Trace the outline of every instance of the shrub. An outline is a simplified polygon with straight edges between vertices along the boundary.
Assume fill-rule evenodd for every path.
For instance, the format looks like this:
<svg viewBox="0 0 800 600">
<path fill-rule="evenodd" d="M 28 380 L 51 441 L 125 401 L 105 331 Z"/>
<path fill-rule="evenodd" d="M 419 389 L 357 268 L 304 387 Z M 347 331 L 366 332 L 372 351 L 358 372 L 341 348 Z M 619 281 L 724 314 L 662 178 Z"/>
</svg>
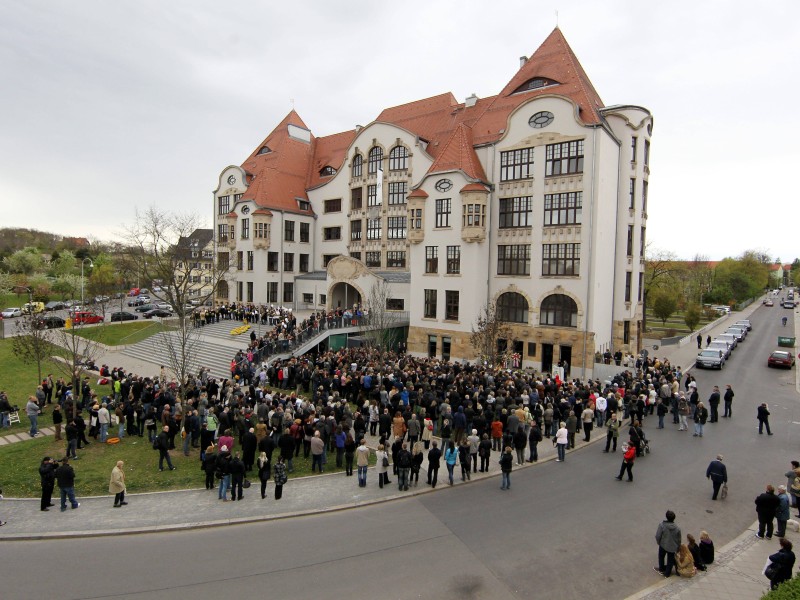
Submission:
<svg viewBox="0 0 800 600">
<path fill-rule="evenodd" d="M 772 590 L 762 596 L 762 600 L 795 600 L 800 597 L 800 578 L 796 577 L 780 584 L 776 590 Z"/>
</svg>

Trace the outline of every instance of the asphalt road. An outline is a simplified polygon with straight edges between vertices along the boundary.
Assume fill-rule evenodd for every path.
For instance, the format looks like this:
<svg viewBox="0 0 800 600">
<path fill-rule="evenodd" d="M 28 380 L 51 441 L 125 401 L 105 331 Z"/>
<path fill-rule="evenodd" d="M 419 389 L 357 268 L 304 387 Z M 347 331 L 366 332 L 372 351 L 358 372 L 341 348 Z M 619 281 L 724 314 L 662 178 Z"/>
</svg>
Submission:
<svg viewBox="0 0 800 600">
<path fill-rule="evenodd" d="M 777 336 L 793 329 L 780 327 L 780 316 L 793 314 L 787 310 L 761 307 L 751 316 L 754 329 L 722 371 L 696 371 L 701 399 L 706 400 L 713 385 L 731 384 L 735 392 L 734 418 L 707 425 L 703 439 L 677 430 L 668 417 L 665 430 L 656 430 L 656 417 L 647 417 L 645 427 L 653 452 L 635 463 L 633 483 L 615 481 L 621 454 L 604 454 L 597 444 L 567 455 L 565 463 L 550 462 L 512 475 L 512 491 L 502 492 L 496 479 L 373 507 L 281 521 L 176 533 L 106 538 L 1 544 L 4 574 L 17 573 L 13 590 L 4 584 L 3 598 L 170 598 L 184 594 L 204 599 L 260 593 L 272 598 L 352 597 L 481 599 L 486 598 L 623 598 L 659 580 L 651 568 L 656 559 L 655 530 L 666 509 L 673 509 L 684 533 L 708 530 L 719 548 L 742 532 L 755 520 L 753 500 L 767 483 L 780 484 L 792 458 L 800 457 L 800 410 L 793 371 L 768 370 L 765 359 L 776 346 Z M 729 469 L 730 495 L 724 502 L 711 502 L 711 486 L 704 476 L 707 463 L 721 452 Z M 760 401 L 770 404 L 774 436 L 758 435 L 755 414 Z"/>
</svg>

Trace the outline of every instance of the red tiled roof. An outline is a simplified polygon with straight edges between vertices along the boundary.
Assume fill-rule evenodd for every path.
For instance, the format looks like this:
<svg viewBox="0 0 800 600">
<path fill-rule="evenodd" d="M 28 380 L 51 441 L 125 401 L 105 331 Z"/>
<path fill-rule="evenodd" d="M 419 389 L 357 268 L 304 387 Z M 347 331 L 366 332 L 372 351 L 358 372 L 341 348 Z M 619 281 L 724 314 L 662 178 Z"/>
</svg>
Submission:
<svg viewBox="0 0 800 600">
<path fill-rule="evenodd" d="M 253 211 L 254 216 L 255 215 L 262 215 L 271 216 L 272 212 L 264 208 L 260 208 Z"/>
<path fill-rule="evenodd" d="M 312 161 L 313 135 L 310 143 L 292 138 L 287 128 L 291 125 L 307 129 L 305 124 L 293 109 L 283 120 L 251 154 L 242 164 L 242 168 L 255 176 L 241 199 L 255 201 L 259 206 L 303 214 L 312 214 L 312 211 L 303 211 L 298 208 L 296 198 L 307 199 L 306 182 Z M 265 154 L 257 154 L 265 144 L 271 151 Z"/>
<path fill-rule="evenodd" d="M 419 188 L 414 190 L 407 195 L 407 198 L 428 198 L 429 196 L 423 189 Z"/>
<path fill-rule="evenodd" d="M 329 166 L 340 171 L 344 164 L 350 146 L 356 135 L 355 129 L 314 139 L 313 162 L 310 169 L 306 189 L 312 189 L 326 182 L 330 177 L 321 177 L 320 172 L 324 167 Z"/>
<path fill-rule="evenodd" d="M 490 190 L 485 185 L 478 183 L 470 183 L 461 188 L 460 192 L 466 192 L 473 191 L 486 192 Z"/>
<path fill-rule="evenodd" d="M 459 170 L 473 180 L 486 181 L 486 176 L 483 168 L 474 150 L 471 128 L 462 123 L 457 126 L 441 150 L 428 171 L 430 173 Z"/>
</svg>

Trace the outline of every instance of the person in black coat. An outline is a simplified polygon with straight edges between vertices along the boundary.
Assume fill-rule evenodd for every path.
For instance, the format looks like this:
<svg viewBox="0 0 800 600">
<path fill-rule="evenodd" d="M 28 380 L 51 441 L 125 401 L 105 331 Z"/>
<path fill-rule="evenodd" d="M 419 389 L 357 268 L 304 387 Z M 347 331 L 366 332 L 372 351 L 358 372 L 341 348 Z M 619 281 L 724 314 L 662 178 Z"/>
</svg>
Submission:
<svg viewBox="0 0 800 600">
<path fill-rule="evenodd" d="M 236 452 L 229 466 L 229 471 L 231 475 L 231 500 L 236 501 L 237 499 L 241 501 L 243 497 L 243 485 L 245 477 L 245 466 L 238 452 Z"/>
<path fill-rule="evenodd" d="M 216 453 L 214 451 L 214 446 L 210 445 L 205 451 L 202 460 L 201 467 L 205 474 L 205 484 L 206 490 L 215 489 L 215 477 L 217 457 Z"/>
<path fill-rule="evenodd" d="M 489 438 L 489 434 L 484 433 L 479 444 L 478 452 L 480 459 L 480 472 L 488 472 L 489 466 L 489 461 L 492 450 L 492 442 Z"/>
<path fill-rule="evenodd" d="M 251 471 L 255 462 L 255 457 L 258 441 L 255 435 L 253 428 L 250 428 L 244 435 L 242 441 L 242 460 L 244 464 L 245 470 L 247 472 Z"/>
<path fill-rule="evenodd" d="M 286 468 L 290 474 L 293 470 L 292 460 L 295 449 L 295 442 L 294 438 L 291 434 L 289 428 L 285 428 L 283 433 L 278 440 L 278 447 L 280 450 L 280 455 L 286 462 Z"/>
<path fill-rule="evenodd" d="M 41 511 L 47 511 L 54 505 L 51 501 L 55 483 L 55 475 L 57 467 L 57 462 L 47 455 L 41 462 L 39 469 L 42 490 L 40 508 Z"/>
<path fill-rule="evenodd" d="M 529 457 L 528 462 L 534 462 L 538 461 L 538 443 L 542 441 L 543 437 L 537 421 L 534 420 L 531 427 L 528 438 L 529 452 Z"/>
<path fill-rule="evenodd" d="M 770 412 L 766 403 L 762 403 L 757 410 L 757 419 L 759 423 L 759 434 L 763 434 L 763 428 L 766 427 L 767 433 L 768 435 L 772 435 L 770 428 L 769 420 Z"/>
<path fill-rule="evenodd" d="M 436 487 L 438 472 L 440 466 L 440 462 L 442 454 L 440 449 L 438 448 L 438 444 L 436 440 L 431 441 L 431 448 L 428 452 L 427 456 L 428 462 L 428 470 L 427 483 L 434 488 Z"/>
<path fill-rule="evenodd" d="M 767 485 L 765 492 L 761 494 L 755 499 L 756 509 L 758 517 L 759 527 L 757 537 L 763 539 L 766 530 L 766 535 L 767 539 L 771 539 L 773 534 L 773 523 L 780 501 L 776 494 L 773 485 Z"/>
<path fill-rule="evenodd" d="M 771 589 L 776 589 L 781 582 L 792 579 L 792 571 L 795 561 L 795 555 L 792 550 L 793 546 L 791 542 L 785 538 L 781 538 L 780 543 L 781 549 L 776 553 L 769 556 L 769 560 L 773 563 L 779 565 L 779 569 L 777 573 L 771 580 Z"/>
<path fill-rule="evenodd" d="M 722 462 L 723 457 L 720 453 L 708 466 L 706 475 L 708 479 L 711 479 L 713 487 L 713 491 L 712 500 L 717 500 L 718 494 L 721 487 L 724 483 L 727 483 L 727 472 L 726 465 Z"/>
<path fill-rule="evenodd" d="M 275 449 L 275 444 L 271 436 L 267 435 L 261 439 L 258 443 L 258 449 L 257 447 L 259 453 L 265 453 L 271 464 L 272 460 L 272 456 Z"/>
</svg>

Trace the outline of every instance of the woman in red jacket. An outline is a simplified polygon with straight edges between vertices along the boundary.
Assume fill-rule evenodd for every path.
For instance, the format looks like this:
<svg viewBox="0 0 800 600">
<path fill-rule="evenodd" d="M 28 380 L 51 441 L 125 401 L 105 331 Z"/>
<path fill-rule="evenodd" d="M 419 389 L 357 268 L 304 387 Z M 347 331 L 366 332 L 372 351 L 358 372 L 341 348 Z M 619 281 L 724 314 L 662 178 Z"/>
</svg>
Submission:
<svg viewBox="0 0 800 600">
<path fill-rule="evenodd" d="M 636 446 L 630 442 L 625 450 L 619 474 L 616 479 L 621 481 L 624 472 L 627 470 L 628 478 L 628 482 L 633 481 L 632 470 L 636 454 Z"/>
</svg>

